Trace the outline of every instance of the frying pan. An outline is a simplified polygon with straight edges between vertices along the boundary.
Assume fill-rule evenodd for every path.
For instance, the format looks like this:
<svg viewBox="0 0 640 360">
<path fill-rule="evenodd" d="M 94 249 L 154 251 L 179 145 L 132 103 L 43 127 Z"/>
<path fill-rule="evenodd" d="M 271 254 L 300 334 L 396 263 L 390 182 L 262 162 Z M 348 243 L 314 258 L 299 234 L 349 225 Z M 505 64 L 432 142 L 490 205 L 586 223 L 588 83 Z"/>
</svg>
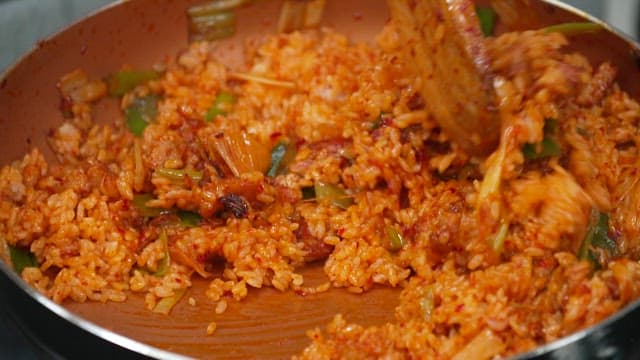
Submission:
<svg viewBox="0 0 640 360">
<path fill-rule="evenodd" d="M 282 358 L 301 351 L 309 342 L 305 335 L 307 329 L 325 326 L 335 314 L 342 313 L 349 321 L 371 326 L 393 320 L 399 289 L 376 287 L 364 295 L 354 295 L 340 289 L 306 297 L 267 289 L 251 289 L 248 297 L 241 303 L 231 302 L 225 314 L 215 315 L 215 306 L 204 295 L 208 282 L 196 279 L 186 296 L 196 299 L 196 307 L 183 301 L 176 305 L 170 317 L 153 313 L 145 309 L 143 297 L 133 293 L 125 303 L 73 303 L 55 304 L 24 283 L 8 264 L 0 261 L 0 306 L 22 330 L 51 356 L 79 358 L 141 358 L 148 357 L 178 359 L 186 357 L 207 358 Z M 130 0 L 111 5 L 43 41 L 4 74 L 0 83 L 0 136 L 3 146 L 0 159 L 2 165 L 19 158 L 31 148 L 37 147 L 51 160 L 52 156 L 46 144 L 46 133 L 63 121 L 59 107 L 59 95 L 55 85 L 61 75 L 80 67 L 92 77 L 102 77 L 126 64 L 145 70 L 187 46 L 187 24 L 185 9 L 196 1 L 158 0 Z M 640 357 L 640 302 L 634 302 L 599 324 L 516 357 L 520 359 L 546 358 L 555 359 L 612 358 L 629 359 Z M 572 38 L 570 47 L 585 54 L 594 66 L 608 59 L 619 69 L 617 83 L 635 99 L 640 93 L 640 77 L 638 47 L 634 42 L 605 25 L 606 31 Z M 332 26 L 355 41 L 371 41 L 388 19 L 385 1 L 356 0 L 348 1 L 328 0 L 323 25 Z M 259 1 L 238 10 L 238 32 L 234 37 L 220 42 L 215 51 L 219 60 L 232 68 L 243 67 L 242 43 L 247 36 L 275 31 L 281 1 Z M 509 28 L 502 24 L 497 24 L 497 31 L 532 29 L 569 21 L 599 21 L 556 1 L 532 0 L 518 3 L 521 19 Z M 98 104 L 94 112 L 98 121 L 108 121 L 119 115 L 117 100 L 105 99 Z M 310 285 L 324 281 L 321 264 L 311 264 L 301 271 Z M 206 336 L 206 327 L 213 320 L 218 326 L 215 336 Z"/>
</svg>

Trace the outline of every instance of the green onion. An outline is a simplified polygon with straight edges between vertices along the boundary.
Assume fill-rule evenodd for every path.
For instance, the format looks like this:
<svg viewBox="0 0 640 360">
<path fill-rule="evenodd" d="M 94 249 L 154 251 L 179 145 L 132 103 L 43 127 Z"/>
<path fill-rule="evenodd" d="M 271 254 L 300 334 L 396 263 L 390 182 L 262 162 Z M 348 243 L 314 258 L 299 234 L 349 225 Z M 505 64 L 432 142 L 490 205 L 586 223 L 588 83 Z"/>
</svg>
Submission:
<svg viewBox="0 0 640 360">
<path fill-rule="evenodd" d="M 383 126 L 387 117 L 389 114 L 385 112 L 380 112 L 378 116 L 373 121 L 371 124 L 370 129 L 372 131 L 377 129 Z"/>
<path fill-rule="evenodd" d="M 490 7 L 482 7 L 478 6 L 476 9 L 476 13 L 480 24 L 480 28 L 482 32 L 485 37 L 489 37 L 493 35 L 494 31 L 496 12 Z"/>
<path fill-rule="evenodd" d="M 134 206 L 138 209 L 139 214 L 144 217 L 155 217 L 163 214 L 167 210 L 162 208 L 150 207 L 145 204 L 154 199 L 153 195 L 148 193 L 138 194 L 134 195 L 132 202 Z"/>
<path fill-rule="evenodd" d="M 150 70 L 137 71 L 133 70 L 123 70 L 110 75 L 107 79 L 108 91 L 110 96 L 121 96 L 138 86 L 149 81 L 158 79 L 160 75 L 158 72 Z"/>
<path fill-rule="evenodd" d="M 295 157 L 295 151 L 294 146 L 285 142 L 280 142 L 272 149 L 271 154 L 271 166 L 267 173 L 267 176 L 274 177 L 285 172 L 288 165 Z"/>
<path fill-rule="evenodd" d="M 215 0 L 202 4 L 193 6 L 187 9 L 187 14 L 192 17 L 196 17 L 209 15 L 231 10 L 238 7 L 246 2 L 246 0 Z"/>
<path fill-rule="evenodd" d="M 178 169 L 162 168 L 158 168 L 155 172 L 159 175 L 174 181 L 182 182 L 186 177 L 192 178 L 191 179 L 196 182 L 200 182 L 203 178 L 202 172 L 196 170 L 186 169 Z"/>
<path fill-rule="evenodd" d="M 497 254 L 501 254 L 503 250 L 504 246 L 504 242 L 508 233 L 509 223 L 503 220 L 501 220 L 499 228 L 495 234 L 492 239 L 492 248 Z"/>
<path fill-rule="evenodd" d="M 602 25 L 596 23 L 590 22 L 570 22 L 549 26 L 542 29 L 548 33 L 558 32 L 568 36 L 589 33 L 597 32 L 604 29 Z"/>
<path fill-rule="evenodd" d="M 604 265 L 604 259 L 600 259 L 597 252 L 597 248 L 603 251 L 609 256 L 615 256 L 619 255 L 619 251 L 617 243 L 609 237 L 609 217 L 606 213 L 602 213 L 594 209 L 591 214 L 589 223 L 585 237 L 578 252 L 578 258 L 584 260 L 590 261 L 597 269 Z"/>
<path fill-rule="evenodd" d="M 177 212 L 177 216 L 180 218 L 180 222 L 182 226 L 189 228 L 199 226 L 203 219 L 201 215 L 195 212 L 180 210 Z"/>
<path fill-rule="evenodd" d="M 163 229 L 159 236 L 157 240 L 160 242 L 163 248 L 164 255 L 157 269 L 153 274 L 154 276 L 159 277 L 165 276 L 170 267 L 170 256 L 168 242 L 168 237 L 164 229 Z"/>
<path fill-rule="evenodd" d="M 223 39 L 234 35 L 236 30 L 236 17 L 235 13 L 231 11 L 223 12 L 190 17 L 189 26 L 189 37 L 190 41 L 210 41 Z"/>
<path fill-rule="evenodd" d="M 29 251 L 28 249 L 9 245 L 8 244 L 10 256 L 11 261 L 15 270 L 18 274 L 22 274 L 23 270 L 28 267 L 37 267 L 39 266 L 36 258 L 34 254 Z"/>
<path fill-rule="evenodd" d="M 423 315 L 424 320 L 429 320 L 433 312 L 435 305 L 435 297 L 434 293 L 433 286 L 429 286 L 426 290 L 424 296 L 420 300 L 420 305 Z"/>
<path fill-rule="evenodd" d="M 558 120 L 550 118 L 545 120 L 544 128 L 543 129 L 544 137 L 542 141 L 536 144 L 528 143 L 523 146 L 522 151 L 526 160 L 536 160 L 551 157 L 556 157 L 561 155 L 561 150 L 560 146 L 555 139 L 558 129 Z"/>
<path fill-rule="evenodd" d="M 389 249 L 394 252 L 398 251 L 402 248 L 404 244 L 404 240 L 402 236 L 394 227 L 388 226 L 386 228 L 386 232 L 388 237 L 389 243 Z"/>
<path fill-rule="evenodd" d="M 136 137 L 141 137 L 144 130 L 150 122 L 154 120 L 157 115 L 158 96 L 152 94 L 146 96 L 134 99 L 126 110 L 125 114 L 127 127 Z"/>
<path fill-rule="evenodd" d="M 160 313 L 166 315 L 168 315 L 172 309 L 180 300 L 184 295 L 187 289 L 179 289 L 174 291 L 174 295 L 169 297 L 162 298 L 156 305 L 152 311 L 155 313 Z"/>
<path fill-rule="evenodd" d="M 316 182 L 314 186 L 315 196 L 317 201 L 326 201 L 331 203 L 339 208 L 346 209 L 353 204 L 353 198 L 346 193 L 345 190 L 335 185 L 322 182 Z"/>
<path fill-rule="evenodd" d="M 235 102 L 236 98 L 233 94 L 225 91 L 221 91 L 216 97 L 213 104 L 207 112 L 205 117 L 206 121 L 210 122 L 214 119 L 219 115 L 226 115 L 232 104 Z"/>
</svg>

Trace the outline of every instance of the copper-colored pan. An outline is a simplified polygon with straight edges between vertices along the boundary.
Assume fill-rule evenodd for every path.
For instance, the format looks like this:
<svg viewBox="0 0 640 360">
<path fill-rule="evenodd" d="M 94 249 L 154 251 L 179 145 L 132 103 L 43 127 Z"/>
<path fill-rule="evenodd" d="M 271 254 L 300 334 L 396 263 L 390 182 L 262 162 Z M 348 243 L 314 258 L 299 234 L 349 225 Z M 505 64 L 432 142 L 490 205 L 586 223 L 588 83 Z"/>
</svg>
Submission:
<svg viewBox="0 0 640 360">
<path fill-rule="evenodd" d="M 305 330 L 324 325 L 337 313 L 343 313 L 348 320 L 367 325 L 379 324 L 392 320 L 399 289 L 377 288 L 360 297 L 338 289 L 314 296 L 303 297 L 270 289 L 253 289 L 243 303 L 231 302 L 228 311 L 216 316 L 212 303 L 203 295 L 207 282 L 197 280 L 187 295 L 196 298 L 197 307 L 182 301 L 174 309 L 170 317 L 146 311 L 142 297 L 133 294 L 126 303 L 68 303 L 56 305 L 24 284 L 8 265 L 0 261 L 0 306 L 10 312 L 27 331 L 59 353 L 90 358 L 146 356 L 166 358 L 185 356 L 203 358 L 283 358 L 300 351 L 308 344 Z M 5 74 L 0 83 L 0 137 L 2 141 L 1 165 L 18 158 L 35 145 L 47 155 L 46 135 L 49 129 L 62 122 L 56 83 L 60 76 L 78 67 L 83 68 L 93 77 L 104 76 L 126 64 L 139 68 L 147 68 L 182 49 L 187 45 L 187 24 L 185 9 L 195 1 L 158 0 L 131 0 L 110 6 L 40 43 Z M 580 358 L 584 355 L 617 355 L 623 359 L 640 354 L 640 341 L 633 337 L 640 332 L 640 303 L 634 303 L 601 324 L 531 352 L 523 357 Z M 636 99 L 640 93 L 640 76 L 636 45 L 609 29 L 599 33 L 572 38 L 572 47 L 586 54 L 595 66 L 606 58 L 619 68 L 618 83 Z M 371 41 L 389 17 L 384 0 L 328 0 L 323 24 L 334 27 L 356 41 Z M 239 10 L 238 32 L 235 37 L 223 41 L 217 49 L 221 61 L 232 67 L 243 66 L 242 51 L 243 39 L 253 34 L 275 31 L 280 1 L 260 1 Z M 498 31 L 537 28 L 561 22 L 584 20 L 585 15 L 554 1 L 530 0 L 522 3 L 522 20 L 508 29 L 504 24 L 498 24 Z M 95 112 L 99 121 L 107 121 L 118 115 L 115 99 L 100 102 Z M 323 281 L 321 264 L 304 270 L 307 282 Z M 207 325 L 214 320 L 219 326 L 214 336 L 206 336 Z"/>
</svg>

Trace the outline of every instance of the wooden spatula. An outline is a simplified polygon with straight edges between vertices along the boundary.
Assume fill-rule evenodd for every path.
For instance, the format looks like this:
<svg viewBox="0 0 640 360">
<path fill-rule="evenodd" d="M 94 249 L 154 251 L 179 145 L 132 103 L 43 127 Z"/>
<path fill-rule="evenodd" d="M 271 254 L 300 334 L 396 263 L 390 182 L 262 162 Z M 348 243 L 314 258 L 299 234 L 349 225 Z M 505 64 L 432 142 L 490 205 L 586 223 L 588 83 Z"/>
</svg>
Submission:
<svg viewBox="0 0 640 360">
<path fill-rule="evenodd" d="M 405 59 L 415 73 L 421 80 L 419 89 L 428 110 L 445 132 L 456 142 L 471 154 L 483 156 L 492 151 L 498 142 L 500 125 L 493 87 L 493 79 L 482 33 L 472 0 L 387 0 L 392 19 L 397 25 Z"/>
</svg>

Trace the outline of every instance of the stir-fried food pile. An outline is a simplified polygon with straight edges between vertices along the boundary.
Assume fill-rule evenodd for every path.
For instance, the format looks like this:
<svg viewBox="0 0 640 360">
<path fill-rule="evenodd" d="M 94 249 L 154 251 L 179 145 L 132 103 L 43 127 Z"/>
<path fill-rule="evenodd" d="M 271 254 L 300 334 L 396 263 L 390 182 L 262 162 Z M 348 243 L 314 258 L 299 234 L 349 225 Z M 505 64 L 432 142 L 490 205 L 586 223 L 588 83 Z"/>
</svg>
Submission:
<svg viewBox="0 0 640 360">
<path fill-rule="evenodd" d="M 615 68 L 608 63 L 591 65 L 584 56 L 563 50 L 569 40 L 560 32 L 538 30 L 485 38 L 502 122 L 500 144 L 488 158 L 465 152 L 439 128 L 418 89 L 420 80 L 408 70 L 394 21 L 385 26 L 374 45 L 354 44 L 330 29 L 308 30 L 265 37 L 248 47 L 248 69 L 236 72 L 218 63 L 212 53 L 213 43 L 197 42 L 155 70 L 124 69 L 104 79 L 92 79 L 80 69 L 63 76 L 58 84 L 66 121 L 49 133 L 49 143 L 57 159 L 47 161 L 37 148 L 0 171 L 0 235 L 5 259 L 10 260 L 25 281 L 56 301 L 125 301 L 130 293 L 143 293 L 151 311 L 169 313 L 197 276 L 210 280 L 206 295 L 223 310 L 227 301 L 238 301 L 250 295 L 250 288 L 271 287 L 292 293 L 312 294 L 337 286 L 362 295 L 376 285 L 402 288 L 395 322 L 375 327 L 361 327 L 338 315 L 325 331 L 311 331 L 312 342 L 300 357 L 412 356 L 429 358 L 484 359 L 525 351 L 601 321 L 640 295 L 640 228 L 639 135 L 640 105 L 614 84 Z M 119 98 L 123 116 L 108 125 L 92 121 L 92 106 L 106 96 Z M 323 261 L 328 283 L 309 288 L 299 270 L 311 261 Z"/>
</svg>

